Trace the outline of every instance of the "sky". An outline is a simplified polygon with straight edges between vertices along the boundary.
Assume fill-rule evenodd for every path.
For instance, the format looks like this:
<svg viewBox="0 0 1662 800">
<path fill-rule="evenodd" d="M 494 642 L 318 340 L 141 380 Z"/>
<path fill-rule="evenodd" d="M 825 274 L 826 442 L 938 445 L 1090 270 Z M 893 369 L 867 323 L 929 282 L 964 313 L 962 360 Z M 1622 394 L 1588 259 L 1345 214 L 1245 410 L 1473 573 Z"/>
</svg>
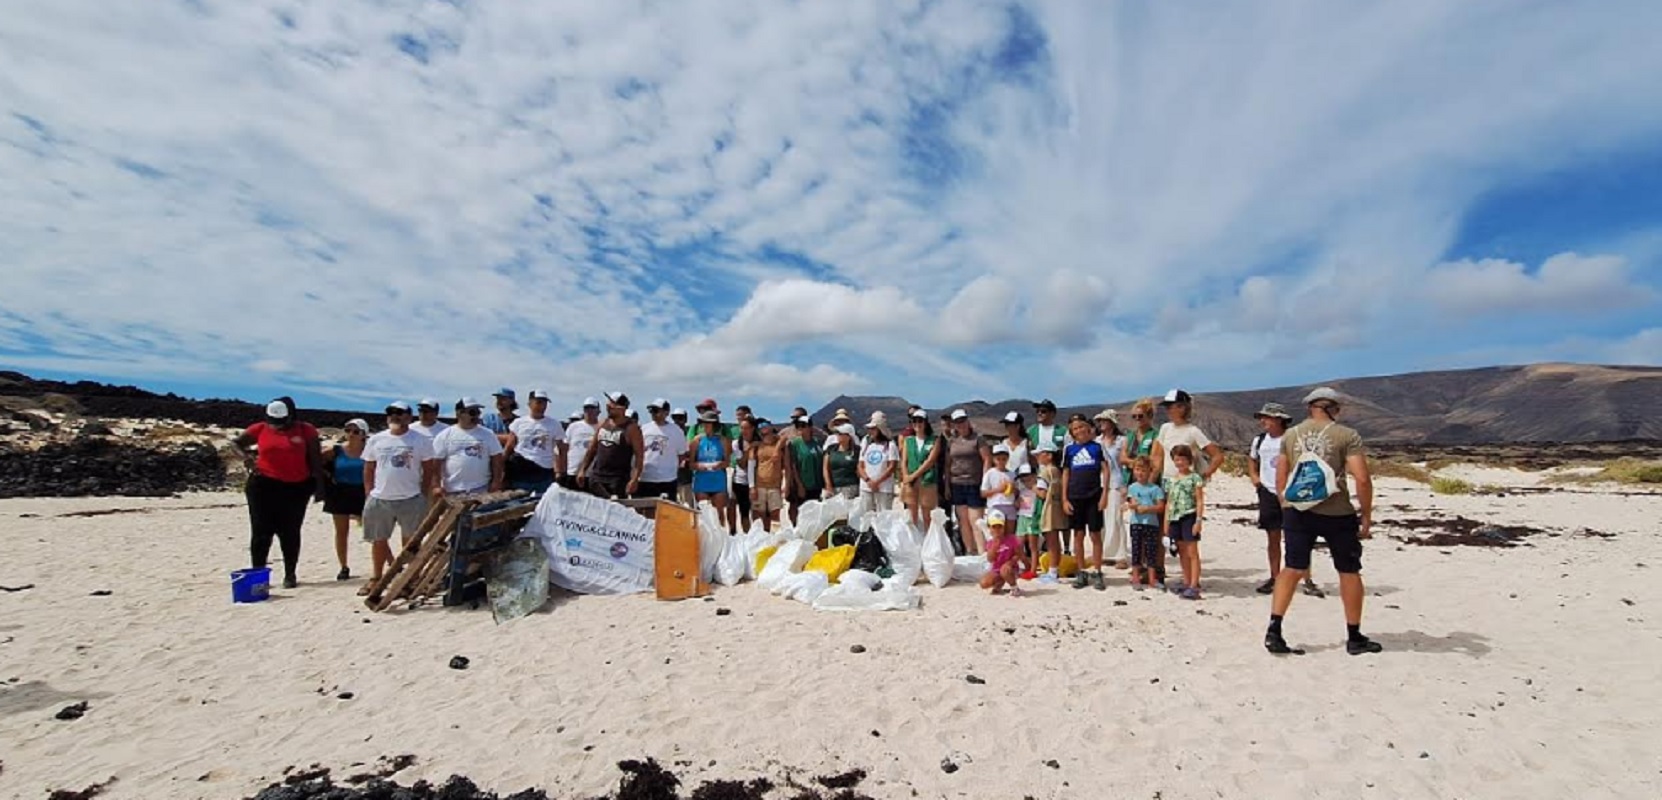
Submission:
<svg viewBox="0 0 1662 800">
<path fill-rule="evenodd" d="M 612 389 L 689 406 L 704 396 L 771 409 L 817 405 L 839 393 L 898 395 L 926 404 L 1041 396 L 1077 404 L 1164 391 L 1246 389 L 1351 376 L 1538 361 L 1662 365 L 1662 6 L 1662 2 L 1208 2 L 808 0 L 582 1 L 18 0 L 0 26 L 0 368 L 255 401 L 289 393 L 308 406 L 375 407 L 390 399 L 546 388 L 562 404 Z"/>
</svg>

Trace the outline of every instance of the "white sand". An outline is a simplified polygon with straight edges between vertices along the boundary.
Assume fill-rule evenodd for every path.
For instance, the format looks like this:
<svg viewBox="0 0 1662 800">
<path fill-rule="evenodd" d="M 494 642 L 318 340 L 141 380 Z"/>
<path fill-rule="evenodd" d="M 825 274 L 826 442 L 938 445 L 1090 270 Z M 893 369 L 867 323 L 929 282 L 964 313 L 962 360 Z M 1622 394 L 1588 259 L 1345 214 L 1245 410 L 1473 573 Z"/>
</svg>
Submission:
<svg viewBox="0 0 1662 800">
<path fill-rule="evenodd" d="M 176 498 L 0 501 L 0 585 L 37 584 L 0 600 L 0 796 L 33 798 L 117 776 L 107 798 L 242 798 L 294 766 L 322 763 L 344 776 L 384 755 L 418 755 L 400 781 L 463 773 L 500 792 L 538 785 L 563 795 L 594 796 L 613 787 L 622 757 L 688 762 L 683 778 L 813 775 L 858 766 L 872 771 L 863 789 L 877 797 L 1298 797 L 1654 797 L 1662 795 L 1662 551 L 1657 541 L 1662 495 L 1552 494 L 1439 498 L 1420 485 L 1383 481 L 1380 520 L 1447 511 L 1489 521 L 1615 533 L 1614 539 L 1540 535 L 1518 549 L 1400 547 L 1382 527 L 1365 560 L 1370 593 L 1366 629 L 1388 648 L 1382 656 L 1349 658 L 1340 647 L 1344 628 L 1331 565 L 1317 563 L 1329 599 L 1297 598 L 1286 634 L 1312 654 L 1278 661 L 1260 648 L 1268 601 L 1251 590 L 1265 573 L 1262 535 L 1248 527 L 1249 510 L 1219 510 L 1204 544 L 1211 595 L 1199 604 L 1132 592 L 1117 580 L 1107 593 L 1042 588 L 1025 600 L 987 596 L 972 587 L 924 588 L 925 608 L 915 613 L 828 615 L 743 585 L 706 602 L 659 603 L 647 597 L 566 599 L 551 611 L 497 628 L 486 611 L 430 609 L 372 617 L 334 574 L 328 519 L 312 510 L 300 588 L 262 605 L 232 606 L 226 573 L 245 561 L 245 514 L 234 493 Z M 1220 482 L 1212 502 L 1248 503 L 1250 486 L 1233 477 Z M 61 519 L 62 512 L 119 507 L 154 509 L 149 513 Z M 57 709 L 82 699 L 92 706 L 80 721 L 54 721 Z M 470 671 L 446 668 L 456 653 L 473 659 Z M 365 546 L 354 544 L 354 567 L 367 565 Z"/>
</svg>

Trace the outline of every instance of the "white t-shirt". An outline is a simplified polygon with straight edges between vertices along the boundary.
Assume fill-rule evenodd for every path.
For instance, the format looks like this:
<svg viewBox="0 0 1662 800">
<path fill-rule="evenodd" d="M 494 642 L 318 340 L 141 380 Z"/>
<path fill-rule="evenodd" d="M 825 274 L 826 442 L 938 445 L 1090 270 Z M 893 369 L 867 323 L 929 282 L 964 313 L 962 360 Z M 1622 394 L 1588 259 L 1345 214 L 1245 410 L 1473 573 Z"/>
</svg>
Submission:
<svg viewBox="0 0 1662 800">
<path fill-rule="evenodd" d="M 1180 445 L 1188 445 L 1194 452 L 1194 472 L 1204 473 L 1207 466 L 1207 458 L 1203 450 L 1213 442 L 1196 426 L 1190 423 L 1179 426 L 1168 421 L 1161 426 L 1157 439 L 1163 450 L 1162 478 L 1169 479 L 1177 477 L 1177 469 L 1172 454 L 1173 449 Z"/>
<path fill-rule="evenodd" d="M 422 464 L 434 458 L 432 442 L 427 436 L 409 430 L 401 435 L 394 435 L 387 430 L 372 435 L 364 447 L 363 460 L 375 463 L 375 484 L 369 496 L 381 500 L 400 500 L 419 496 L 422 492 Z"/>
<path fill-rule="evenodd" d="M 983 493 L 990 490 L 999 492 L 986 500 L 989 509 L 997 508 L 1003 512 L 1007 519 L 1016 519 L 1015 511 L 1017 500 L 1015 483 L 1008 472 L 994 468 L 985 471 L 981 487 Z"/>
<path fill-rule="evenodd" d="M 860 459 L 865 468 L 866 480 L 883 474 L 884 470 L 899 459 L 898 450 L 894 442 L 873 442 L 868 443 L 862 447 Z M 876 491 L 884 493 L 894 493 L 896 482 L 892 470 L 889 477 L 880 483 Z M 867 492 L 872 491 L 863 479 L 861 485 L 861 490 Z"/>
<path fill-rule="evenodd" d="M 669 483 L 677 480 L 680 456 L 687 451 L 688 445 L 685 435 L 678 426 L 671 422 L 660 424 L 649 420 L 640 424 L 645 450 L 640 481 L 654 483 Z"/>
<path fill-rule="evenodd" d="M 1127 443 L 1126 437 L 1118 436 L 1109 441 L 1105 437 L 1099 436 L 1097 440 L 1102 446 L 1107 457 L 1108 464 L 1104 467 L 1110 471 L 1110 489 L 1114 490 L 1124 488 L 1125 483 L 1123 470 L 1120 464 L 1121 454 Z"/>
<path fill-rule="evenodd" d="M 576 475 L 588 450 L 591 446 L 595 436 L 595 426 L 590 424 L 584 419 L 580 419 L 565 427 L 566 440 L 568 444 L 568 457 L 567 474 L 572 476 Z"/>
<path fill-rule="evenodd" d="M 410 424 L 410 430 L 423 435 L 432 440 L 439 434 L 451 427 L 448 423 L 437 421 L 430 427 L 425 427 L 418 421 Z"/>
<path fill-rule="evenodd" d="M 1274 436 L 1264 433 L 1253 456 L 1259 463 L 1259 479 L 1264 486 L 1274 493 L 1277 479 L 1277 469 L 1281 456 L 1282 436 Z"/>
<path fill-rule="evenodd" d="M 1010 455 L 1008 463 L 1012 472 L 1023 464 L 1031 464 L 1033 460 L 1030 456 L 1029 444 L 1024 434 L 1020 443 L 1016 445 L 1011 445 L 1007 438 L 998 441 L 1010 449 Z"/>
<path fill-rule="evenodd" d="M 470 492 L 488 488 L 491 476 L 490 460 L 504 451 L 497 435 L 480 424 L 470 429 L 452 426 L 434 438 L 434 456 L 441 461 L 442 480 L 444 491 L 455 493 Z"/>
<path fill-rule="evenodd" d="M 540 467 L 551 470 L 554 466 L 557 444 L 565 440 L 565 433 L 563 424 L 557 420 L 546 416 L 541 419 L 533 419 L 527 416 L 515 419 L 510 426 L 510 430 L 517 438 L 515 452 Z"/>
</svg>

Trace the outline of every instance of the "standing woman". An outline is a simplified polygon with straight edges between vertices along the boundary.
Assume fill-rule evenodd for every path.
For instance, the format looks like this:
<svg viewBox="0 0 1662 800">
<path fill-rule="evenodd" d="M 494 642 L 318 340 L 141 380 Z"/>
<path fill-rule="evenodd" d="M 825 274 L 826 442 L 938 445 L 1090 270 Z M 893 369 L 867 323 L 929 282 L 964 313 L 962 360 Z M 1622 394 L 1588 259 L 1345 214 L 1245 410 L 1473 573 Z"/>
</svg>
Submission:
<svg viewBox="0 0 1662 800">
<path fill-rule="evenodd" d="M 902 443 L 901 480 L 901 494 L 903 502 L 910 513 L 913 525 L 921 531 L 926 526 L 931 512 L 939 505 L 938 476 L 938 461 L 940 457 L 941 441 L 935 434 L 925 411 L 917 409 L 911 412 L 911 434 L 906 436 Z"/>
<path fill-rule="evenodd" d="M 828 490 L 827 497 L 834 495 L 853 500 L 859 499 L 861 489 L 860 466 L 860 452 L 855 439 L 855 430 L 851 423 L 840 423 L 834 430 L 835 437 L 826 450 L 823 467 L 823 484 Z"/>
<path fill-rule="evenodd" d="M 340 568 L 336 580 L 346 580 L 351 577 L 348 565 L 348 543 L 352 519 L 361 519 L 365 503 L 364 468 L 363 454 L 368 434 L 368 422 L 359 417 L 346 422 L 344 429 L 345 441 L 334 445 L 323 465 L 328 481 L 323 510 L 332 516 L 335 539 L 335 550 Z"/>
<path fill-rule="evenodd" d="M 749 454 L 762 444 L 755 418 L 746 413 L 737 425 L 727 426 L 723 429 L 730 433 L 737 432 L 737 437 L 730 442 L 730 461 L 733 465 L 732 476 L 732 485 L 734 512 L 726 515 L 730 535 L 748 530 L 751 523 L 753 510 L 751 488 L 754 482 L 754 461 Z"/>
<path fill-rule="evenodd" d="M 1099 412 L 1095 417 L 1098 435 L 1097 440 L 1105 452 L 1110 483 L 1108 491 L 1108 503 L 1104 523 L 1107 540 L 1103 556 L 1106 561 L 1111 561 L 1117 569 L 1126 569 L 1129 565 L 1127 555 L 1126 526 L 1120 514 L 1127 485 L 1121 465 L 1123 455 L 1127 447 L 1127 440 L 1120 429 L 1116 410 L 1110 408 Z"/>
<path fill-rule="evenodd" d="M 728 467 L 732 452 L 732 446 L 720 421 L 719 412 L 708 410 L 700 414 L 699 422 L 702 429 L 690 448 L 693 453 L 694 468 L 693 487 L 696 500 L 707 501 L 719 512 L 724 512 L 727 506 Z"/>
<path fill-rule="evenodd" d="M 950 417 L 953 427 L 947 443 L 947 468 L 951 502 L 956 511 L 958 529 L 967 555 L 981 555 L 983 551 L 981 539 L 975 524 L 983 515 L 987 501 L 980 495 L 982 478 L 992 462 L 990 450 L 982 444 L 971 423 L 968 414 L 962 409 L 956 409 Z"/>
<path fill-rule="evenodd" d="M 875 414 L 867 426 L 867 435 L 861 450 L 858 472 L 860 479 L 860 497 L 862 506 L 867 513 L 885 512 L 893 509 L 895 494 L 895 474 L 899 459 L 899 453 L 883 418 Z"/>
<path fill-rule="evenodd" d="M 1012 474 L 1022 465 L 1032 465 L 1030 441 L 1023 416 L 1018 412 L 1007 412 L 1003 419 L 1006 435 L 1002 441 L 1010 451 L 1009 470 Z"/>
<path fill-rule="evenodd" d="M 249 509 L 251 532 L 250 546 L 251 566 L 258 568 L 267 567 L 272 538 L 278 539 L 284 561 L 284 589 L 298 586 L 296 571 L 299 558 L 302 527 L 308 499 L 322 500 L 327 496 L 319 436 L 314 426 L 296 420 L 292 402 L 285 399 L 273 400 L 266 408 L 266 419 L 247 428 L 233 443 L 246 461 L 253 461 L 245 490 Z M 247 450 L 251 445 L 258 450 L 252 457 Z"/>
<path fill-rule="evenodd" d="M 577 474 L 578 484 L 592 494 L 604 498 L 632 497 L 639 490 L 640 476 L 644 466 L 645 443 L 640 427 L 632 421 L 628 414 L 630 401 L 627 395 L 619 391 L 605 393 L 607 416 L 596 429 L 595 437 Z"/>
</svg>

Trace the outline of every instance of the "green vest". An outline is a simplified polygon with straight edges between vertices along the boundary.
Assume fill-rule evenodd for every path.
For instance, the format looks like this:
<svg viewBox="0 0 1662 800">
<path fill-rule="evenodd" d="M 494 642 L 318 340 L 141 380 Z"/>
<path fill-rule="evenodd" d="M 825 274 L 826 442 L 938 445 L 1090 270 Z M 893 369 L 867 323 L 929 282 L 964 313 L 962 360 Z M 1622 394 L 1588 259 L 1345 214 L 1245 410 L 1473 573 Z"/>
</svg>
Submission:
<svg viewBox="0 0 1662 800">
<path fill-rule="evenodd" d="M 790 453 L 796 465 L 799 481 L 808 493 L 816 493 L 823 489 L 822 463 L 823 451 L 819 442 L 798 436 L 790 440 Z"/>
<path fill-rule="evenodd" d="M 857 451 L 844 451 L 838 448 L 834 448 L 825 452 L 833 488 L 841 488 L 859 485 L 858 471 L 859 455 Z"/>
<path fill-rule="evenodd" d="M 939 439 L 931 435 L 926 441 L 914 436 L 908 436 L 906 440 L 906 470 L 908 474 L 917 470 Z M 919 476 L 918 481 L 920 485 L 929 486 L 935 485 L 937 481 L 937 468 L 932 464 L 930 469 Z"/>
</svg>

